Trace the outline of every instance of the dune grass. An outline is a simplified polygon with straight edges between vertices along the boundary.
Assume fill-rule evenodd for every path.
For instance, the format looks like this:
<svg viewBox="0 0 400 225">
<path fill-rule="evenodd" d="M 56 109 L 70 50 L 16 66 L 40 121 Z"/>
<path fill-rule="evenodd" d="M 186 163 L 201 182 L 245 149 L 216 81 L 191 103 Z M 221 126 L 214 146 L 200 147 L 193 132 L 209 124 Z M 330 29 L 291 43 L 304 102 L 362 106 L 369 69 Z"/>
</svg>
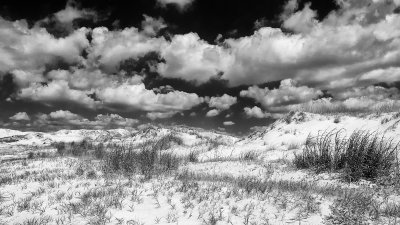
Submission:
<svg viewBox="0 0 400 225">
<path fill-rule="evenodd" d="M 345 136 L 343 130 L 333 130 L 321 132 L 315 137 L 309 136 L 306 142 L 302 154 L 296 154 L 293 162 L 296 167 L 301 169 L 308 168 L 314 168 L 317 172 L 328 171 L 343 171 L 346 179 L 350 181 L 356 181 L 362 178 L 370 180 L 374 180 L 382 176 L 387 176 L 392 170 L 398 166 L 397 159 L 397 152 L 399 143 L 376 132 L 357 130 L 352 133 L 349 137 Z"/>
</svg>

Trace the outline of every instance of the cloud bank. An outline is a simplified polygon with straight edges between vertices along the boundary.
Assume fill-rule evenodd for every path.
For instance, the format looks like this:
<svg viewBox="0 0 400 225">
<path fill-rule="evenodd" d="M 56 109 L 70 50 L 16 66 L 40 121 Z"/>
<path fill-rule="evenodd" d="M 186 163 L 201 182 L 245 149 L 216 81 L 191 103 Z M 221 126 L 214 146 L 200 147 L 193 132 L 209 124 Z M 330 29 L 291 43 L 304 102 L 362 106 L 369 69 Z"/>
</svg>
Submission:
<svg viewBox="0 0 400 225">
<path fill-rule="evenodd" d="M 45 118 L 56 124 L 61 120 L 77 126 L 83 124 L 92 127 L 136 123 L 129 119 L 119 118 L 118 112 L 131 113 L 142 112 L 143 117 L 152 120 L 173 118 L 177 114 L 203 106 L 203 113 L 193 112 L 189 114 L 217 118 L 224 110 L 235 118 L 232 108 L 241 105 L 240 113 L 247 118 L 267 119 L 291 110 L 332 109 L 365 110 L 383 107 L 397 108 L 399 99 L 398 82 L 400 78 L 400 26 L 399 1 L 382 1 L 368 0 L 362 4 L 357 0 L 337 1 L 339 7 L 320 20 L 311 3 L 304 3 L 302 9 L 296 0 L 289 0 L 279 16 L 281 27 L 267 27 L 264 22 L 258 22 L 253 34 L 235 38 L 222 35 L 213 43 L 205 41 L 195 32 L 174 34 L 161 32 L 171 26 L 162 19 L 143 15 L 143 20 L 138 26 L 115 29 L 100 26 L 91 28 L 77 27 L 75 21 L 80 19 L 99 20 L 99 15 L 95 11 L 81 8 L 73 2 L 68 2 L 64 9 L 38 21 L 31 26 L 24 20 L 11 21 L 0 17 L 0 84 L 8 82 L 14 85 L 9 96 L 4 97 L 8 102 L 21 101 L 36 103 L 55 108 L 60 105 L 110 112 L 110 116 L 101 116 L 91 121 L 80 115 L 58 110 L 37 117 L 21 112 L 8 115 L 7 119 L 14 122 L 29 121 L 36 125 L 45 124 Z M 212 96 L 194 91 L 213 82 L 219 82 L 236 91 Z M 174 5 L 180 10 L 186 10 L 195 0 L 157 0 L 161 6 Z M 55 35 L 49 27 L 49 23 L 56 23 L 59 28 L 64 30 L 63 35 Z M 142 60 L 150 54 L 156 55 L 158 60 Z M 272 87 L 264 84 L 278 81 L 280 86 Z M 234 121 L 221 122 L 226 126 L 235 125 Z M 128 62 L 131 69 L 121 69 L 123 64 Z M 191 85 L 193 90 L 184 89 L 183 84 Z"/>
</svg>

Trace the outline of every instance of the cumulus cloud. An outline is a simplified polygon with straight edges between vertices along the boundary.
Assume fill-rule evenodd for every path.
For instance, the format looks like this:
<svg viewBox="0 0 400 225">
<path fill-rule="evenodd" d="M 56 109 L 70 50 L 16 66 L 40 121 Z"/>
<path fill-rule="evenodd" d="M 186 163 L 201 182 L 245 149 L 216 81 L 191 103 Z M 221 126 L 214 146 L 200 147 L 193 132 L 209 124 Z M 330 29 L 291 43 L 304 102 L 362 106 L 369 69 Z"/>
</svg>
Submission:
<svg viewBox="0 0 400 225">
<path fill-rule="evenodd" d="M 234 122 L 230 121 L 224 121 L 223 124 L 225 126 L 231 126 L 235 124 Z"/>
<path fill-rule="evenodd" d="M 164 28 L 168 27 L 167 26 L 165 22 L 162 18 L 158 18 L 158 19 L 145 15 L 142 16 L 144 16 L 144 20 L 143 20 L 141 25 L 144 32 L 145 33 L 151 36 L 153 36 L 157 34 L 158 32 Z"/>
<path fill-rule="evenodd" d="M 211 77 L 215 77 L 226 68 L 229 63 L 230 55 L 219 46 L 209 44 L 205 41 L 201 40 L 197 34 L 191 33 L 182 35 L 175 35 L 170 42 L 161 51 L 161 55 L 166 61 L 158 64 L 158 71 L 163 77 L 178 78 L 195 82 L 199 84 L 208 81 Z"/>
<path fill-rule="evenodd" d="M 285 20 L 293 14 L 297 9 L 299 4 L 298 5 L 298 0 L 288 0 L 284 6 L 281 14 L 280 17 L 281 20 Z"/>
<path fill-rule="evenodd" d="M 73 120 L 77 120 L 82 119 L 82 117 L 76 114 L 69 112 L 71 111 L 57 110 L 59 111 L 52 112 L 46 116 L 50 119 L 54 119 Z"/>
<path fill-rule="evenodd" d="M 70 70 L 57 70 L 49 71 L 45 76 L 28 73 L 21 71 L 13 72 L 17 83 L 21 88 L 17 95 L 18 99 L 30 100 L 47 104 L 52 105 L 63 103 L 74 103 L 85 107 L 94 109 L 99 108 L 105 108 L 113 110 L 121 110 L 125 111 L 134 110 L 166 112 L 169 111 L 182 111 L 187 110 L 205 101 L 203 97 L 200 97 L 196 94 L 173 90 L 171 86 L 159 87 L 163 90 L 155 91 L 146 89 L 141 77 L 137 76 L 128 77 L 124 75 L 112 76 L 108 75 L 97 69 L 91 70 L 72 67 Z M 36 77 L 36 79 L 31 78 Z"/>
<path fill-rule="evenodd" d="M 93 28 L 90 46 L 86 37 L 87 29 L 76 30 L 65 38 L 54 38 L 44 30 L 36 27 L 29 29 L 23 21 L 12 22 L 1 19 L 0 36 L 4 46 L 13 46 L 9 48 L 3 48 L 0 52 L 1 59 L 0 68 L 4 70 L 31 68 L 38 68 L 59 58 L 71 63 L 81 62 L 86 66 L 96 66 L 108 72 L 116 72 L 120 63 L 129 58 L 135 59 L 156 51 L 165 61 L 158 64 L 154 69 L 164 77 L 179 78 L 200 84 L 217 77 L 228 80 L 231 86 L 246 84 L 257 84 L 290 78 L 301 81 L 308 86 L 327 90 L 373 84 L 382 80 L 393 83 L 398 77 L 400 50 L 400 15 L 392 12 L 397 6 L 395 2 L 367 0 L 369 4 L 361 4 L 356 1 L 338 1 L 340 8 L 332 12 L 322 21 L 315 20 L 316 14 L 308 3 L 298 11 L 298 1 L 290 0 L 284 8 L 281 17 L 284 28 L 294 30 L 294 34 L 287 33 L 278 28 L 262 27 L 249 36 L 228 39 L 215 45 L 207 43 L 194 33 L 190 33 L 171 36 L 171 41 L 154 36 L 158 30 L 166 26 L 161 18 L 156 19 L 145 15 L 141 30 L 134 27 L 111 31 L 104 27 Z M 187 5 L 189 1 L 166 0 L 161 2 L 169 4 Z M 75 18 L 82 15 L 67 7 L 71 13 L 65 13 L 65 18 Z M 89 54 L 88 60 L 83 62 L 79 53 L 86 48 Z M 22 50 L 22 43 L 25 43 L 23 54 Z"/>
<path fill-rule="evenodd" d="M 0 38 L 1 42 L 0 49 L 0 72 L 8 72 L 15 69 L 24 70 L 36 70 L 60 60 L 70 64 L 82 62 L 83 58 L 80 53 L 89 46 L 89 42 L 86 37 L 88 29 L 84 28 L 77 29 L 69 35 L 63 38 L 56 38 L 52 35 L 48 33 L 45 29 L 36 27 L 29 29 L 27 22 L 23 20 L 11 22 L 0 17 Z"/>
<path fill-rule="evenodd" d="M 126 28 L 122 30 L 111 31 L 104 27 L 99 27 L 92 30 L 92 41 L 89 50 L 89 58 L 92 63 L 97 65 L 109 72 L 115 72 L 122 61 L 131 58 L 137 58 L 145 55 L 150 52 L 158 52 L 162 50 L 167 43 L 163 37 L 156 38 L 148 35 L 149 27 L 145 28 L 145 32 L 140 32 L 136 27 Z"/>
<path fill-rule="evenodd" d="M 206 117 L 214 117 L 220 114 L 220 111 L 216 109 L 213 109 L 211 110 L 206 113 Z"/>
<path fill-rule="evenodd" d="M 19 112 L 9 118 L 10 120 L 21 121 L 29 121 L 30 119 L 29 115 L 25 112 Z"/>
<path fill-rule="evenodd" d="M 396 4 L 388 2 L 368 0 L 369 4 L 361 4 L 356 1 L 339 1 L 348 3 L 340 3 L 340 9 L 332 12 L 322 21 L 316 21 L 316 12 L 312 10 L 310 4 L 306 4 L 301 10 L 297 10 L 298 6 L 297 1 L 291 0 L 285 7 L 281 17 L 283 24 L 283 28 L 291 30 L 295 33 L 288 33 L 279 28 L 263 27 L 255 31 L 253 35 L 237 38 L 230 38 L 217 45 L 209 44 L 199 38 L 197 34 L 191 33 L 173 36 L 172 41 L 167 43 L 161 51 L 161 55 L 166 61 L 158 65 L 158 72 L 163 76 L 183 79 L 199 83 L 203 83 L 219 74 L 223 74 L 221 78 L 228 80 L 231 86 L 246 84 L 258 84 L 285 79 L 301 80 L 306 85 L 329 90 L 348 87 L 373 84 L 385 78 L 381 78 L 377 75 L 384 71 L 388 81 L 397 79 L 398 62 L 400 58 L 400 15 L 393 13 Z"/>
<path fill-rule="evenodd" d="M 211 44 L 203 40 L 195 33 L 172 35 L 168 38 L 158 37 L 157 33 L 167 26 L 162 18 L 153 18 L 145 15 L 140 28 L 131 27 L 120 30 L 110 30 L 104 27 L 72 29 L 67 35 L 58 38 L 39 26 L 29 27 L 25 20 L 9 21 L 0 17 L 0 77 L 7 73 L 12 75 L 12 82 L 19 88 L 15 98 L 52 105 L 63 103 L 73 103 L 87 108 L 129 111 L 140 110 L 148 112 L 147 117 L 151 119 L 166 118 L 205 102 L 212 108 L 206 116 L 215 116 L 237 103 L 237 98 L 226 94 L 219 97 L 204 98 L 195 94 L 175 90 L 170 85 L 148 90 L 142 80 L 146 78 L 118 71 L 121 63 L 128 59 L 136 60 L 154 51 L 163 59 L 151 67 L 151 72 L 158 72 L 162 77 L 182 79 L 200 85 L 214 78 L 227 80 L 230 87 L 244 84 L 253 85 L 239 95 L 253 99 L 263 107 L 246 107 L 243 112 L 250 117 L 263 118 L 296 108 L 323 106 L 362 109 L 378 107 L 383 104 L 397 104 L 398 90 L 372 86 L 379 82 L 394 83 L 400 79 L 400 14 L 393 13 L 399 2 L 368 0 L 364 3 L 354 0 L 338 1 L 339 9 L 330 13 L 325 19 L 319 21 L 315 19 L 317 15 L 309 3 L 299 10 L 298 0 L 288 0 L 281 15 L 282 29 L 262 26 L 251 35 L 239 38 L 219 39 L 218 44 Z M 91 17 L 93 13 L 68 3 L 65 9 L 56 13 L 51 17 L 62 23 L 72 23 L 75 19 Z M 163 5 L 174 4 L 183 9 L 194 1 L 159 0 Z M 260 88 L 257 84 L 282 80 L 280 87 L 276 89 Z M 50 70 L 58 62 L 65 63 L 69 68 Z M 334 98 L 318 99 L 322 94 L 322 90 L 327 90 Z M 87 35 L 92 35 L 89 43 Z M 287 29 L 294 31 L 288 34 Z M 79 121 L 85 118 L 74 118 Z"/>
<path fill-rule="evenodd" d="M 219 110 L 225 110 L 229 109 L 232 105 L 237 103 L 237 97 L 233 97 L 229 95 L 225 94 L 219 97 L 211 97 L 208 103 L 209 105 L 209 107 L 213 107 Z"/>
<path fill-rule="evenodd" d="M 318 22 L 315 18 L 317 16 L 316 12 L 311 9 L 310 8 L 311 4 L 306 4 L 303 10 L 297 12 L 291 15 L 287 18 L 284 20 L 283 25 L 285 28 L 301 33 L 301 32 L 306 33 L 310 31 Z"/>
<path fill-rule="evenodd" d="M 74 26 L 73 22 L 78 19 L 87 20 L 92 20 L 97 21 L 99 17 L 95 11 L 88 9 L 80 9 L 75 1 L 69 0 L 66 5 L 65 8 L 43 19 L 36 22 L 35 26 L 42 27 L 47 27 L 47 28 L 60 33 L 68 33 L 74 30 Z"/>
<path fill-rule="evenodd" d="M 100 114 L 95 117 L 95 123 L 101 126 L 111 127 L 115 126 L 126 127 L 131 127 L 138 123 L 139 122 L 137 119 L 125 118 L 117 114 L 110 114 L 102 115 L 104 114 Z"/>
<path fill-rule="evenodd" d="M 52 112 L 48 114 L 38 114 L 33 122 L 33 126 L 40 127 L 58 128 L 63 128 L 96 129 L 100 129 L 123 128 L 132 127 L 136 125 L 139 121 L 135 119 L 121 117 L 120 115 L 116 114 L 108 114 L 104 115 L 99 113 L 92 121 L 80 115 L 71 112 L 67 110 L 57 110 L 59 111 Z"/>
<path fill-rule="evenodd" d="M 79 90 L 90 90 L 108 87 L 113 85 L 116 86 L 122 83 L 134 84 L 138 84 L 142 82 L 142 77 L 138 76 L 127 77 L 120 73 L 118 76 L 114 76 L 105 73 L 98 69 L 85 69 L 72 67 L 68 70 L 53 70 L 47 73 L 46 77 L 53 80 L 62 80 L 67 82 L 71 88 Z"/>
<path fill-rule="evenodd" d="M 157 1 L 160 5 L 164 7 L 171 4 L 176 6 L 182 11 L 184 10 L 194 2 L 194 0 L 157 0 Z"/>
<path fill-rule="evenodd" d="M 387 67 L 389 68 L 381 69 L 382 68 L 375 69 L 365 73 L 360 77 L 360 81 L 366 81 L 369 83 L 371 83 L 375 81 L 379 81 L 383 82 L 392 83 L 400 80 L 400 67 Z"/>
<path fill-rule="evenodd" d="M 54 14 L 55 18 L 59 21 L 63 23 L 70 23 L 75 20 L 81 18 L 93 18 L 97 17 L 97 13 L 95 11 L 87 9 L 79 9 L 74 5 L 77 4 L 73 1 L 69 0 L 66 5 L 65 9 L 59 11 Z"/>
<path fill-rule="evenodd" d="M 90 108 L 94 108 L 96 104 L 95 100 L 89 97 L 90 92 L 75 89 L 71 89 L 67 82 L 63 80 L 55 80 L 47 84 L 36 83 L 32 84 L 28 87 L 21 89 L 18 94 L 18 98 L 21 99 L 28 100 L 45 103 L 50 105 L 62 103 L 74 103 Z"/>
<path fill-rule="evenodd" d="M 180 111 L 187 110 L 205 101 L 204 98 L 200 97 L 196 94 L 179 91 L 175 91 L 164 94 L 157 94 L 152 91 L 146 89 L 143 83 L 139 84 L 130 84 L 124 83 L 115 87 L 110 86 L 105 88 L 100 92 L 97 93 L 97 97 L 101 100 L 104 105 L 109 107 L 118 106 L 122 106 L 128 109 L 138 109 L 146 111 Z"/>
<path fill-rule="evenodd" d="M 370 72 L 378 69 L 397 68 L 400 55 L 400 49 L 398 44 L 400 40 L 400 15 L 394 13 L 387 8 L 393 9 L 394 4 L 386 1 L 375 1 L 369 0 L 369 4 L 352 2 L 350 6 L 342 5 L 340 9 L 331 13 L 327 18 L 319 22 L 314 19 L 315 15 L 308 4 L 300 11 L 294 11 L 298 7 L 290 6 L 293 12 L 286 15 L 283 26 L 297 32 L 293 34 L 286 33 L 278 28 L 263 27 L 255 31 L 253 35 L 235 39 L 228 39 L 223 43 L 228 46 L 229 56 L 229 66 L 221 67 L 224 73 L 222 78 L 229 80 L 232 86 L 243 84 L 257 84 L 289 78 L 299 80 L 305 84 L 323 89 L 332 89 L 350 87 L 356 85 L 360 85 L 359 78 Z M 366 85 L 379 82 L 379 77 L 371 76 Z M 397 77 L 393 73 L 390 77 Z M 391 69 L 386 72 L 395 72 Z"/>
<path fill-rule="evenodd" d="M 247 117 L 252 118 L 250 117 L 260 118 L 258 119 L 272 117 L 271 113 L 263 112 L 262 109 L 256 106 L 255 106 L 251 108 L 249 107 L 245 107 L 244 109 L 244 113 L 245 113 Z"/>
<path fill-rule="evenodd" d="M 161 119 L 171 118 L 173 116 L 178 112 L 175 111 L 172 111 L 168 112 L 148 112 L 146 115 L 146 117 L 152 120 Z"/>
<path fill-rule="evenodd" d="M 323 93 L 319 90 L 305 86 L 298 86 L 297 82 L 291 79 L 287 79 L 282 81 L 278 89 L 273 89 L 265 88 L 263 89 L 256 86 L 249 87 L 248 90 L 244 90 L 240 92 L 240 96 L 244 97 L 253 98 L 257 102 L 261 104 L 264 108 L 270 111 L 279 111 L 290 105 L 302 103 L 310 101 L 316 98 Z"/>
</svg>

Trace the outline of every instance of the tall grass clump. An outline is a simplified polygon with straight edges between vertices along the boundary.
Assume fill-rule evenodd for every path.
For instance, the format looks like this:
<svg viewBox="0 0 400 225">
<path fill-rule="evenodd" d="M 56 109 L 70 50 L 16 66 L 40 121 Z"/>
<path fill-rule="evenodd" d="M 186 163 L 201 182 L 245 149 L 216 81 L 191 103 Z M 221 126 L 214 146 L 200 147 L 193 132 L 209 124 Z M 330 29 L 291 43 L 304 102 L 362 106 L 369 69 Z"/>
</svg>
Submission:
<svg viewBox="0 0 400 225">
<path fill-rule="evenodd" d="M 314 168 L 317 172 L 330 171 L 343 171 L 346 179 L 350 181 L 356 181 L 362 178 L 370 180 L 373 180 L 379 177 L 388 175 L 396 165 L 398 144 L 382 135 L 377 132 L 373 132 L 358 130 L 354 131 L 348 138 L 343 135 L 343 130 L 333 130 L 320 133 L 315 137 L 309 136 L 306 141 L 304 151 L 300 154 L 296 154 L 293 163 L 298 168 Z"/>
<path fill-rule="evenodd" d="M 158 145 L 150 142 L 146 145 L 142 146 L 138 149 L 131 146 L 127 147 L 121 146 L 115 148 L 107 152 L 103 159 L 103 169 L 107 172 L 137 173 L 144 175 L 147 179 L 151 178 L 153 175 L 174 170 L 178 168 L 181 162 L 181 158 L 171 153 L 166 152 L 162 152 Z"/>
<path fill-rule="evenodd" d="M 79 156 L 86 155 L 90 152 L 89 151 L 93 149 L 93 144 L 89 141 L 85 139 L 79 142 L 70 142 L 72 143 L 58 142 L 52 143 L 52 146 L 57 149 L 57 153 L 62 156 L 66 155 Z"/>
<path fill-rule="evenodd" d="M 55 149 L 56 148 L 58 154 L 62 156 L 66 153 L 66 144 L 63 142 L 54 142 L 56 143 L 52 143 L 52 145 Z"/>
<path fill-rule="evenodd" d="M 95 158 L 100 159 L 101 159 L 105 156 L 106 152 L 105 147 L 103 143 L 101 143 L 96 146 L 94 146 L 94 150 L 93 155 L 94 153 Z"/>
<path fill-rule="evenodd" d="M 386 139 L 382 134 L 381 136 L 375 133 L 364 131 L 354 131 L 351 135 L 347 142 L 347 148 L 345 152 L 346 164 L 345 171 L 347 177 L 351 180 L 358 180 L 359 178 L 374 179 L 379 177 L 388 175 L 396 165 L 398 143 L 393 142 L 393 139 Z"/>
<path fill-rule="evenodd" d="M 343 134 L 343 130 L 332 130 L 330 131 L 325 131 L 321 133 L 314 137 L 310 135 L 307 137 L 304 148 L 302 154 L 295 154 L 294 165 L 298 168 L 314 168 L 318 171 L 335 170 L 343 168 L 345 163 L 344 152 L 346 148 L 346 140 Z"/>
</svg>

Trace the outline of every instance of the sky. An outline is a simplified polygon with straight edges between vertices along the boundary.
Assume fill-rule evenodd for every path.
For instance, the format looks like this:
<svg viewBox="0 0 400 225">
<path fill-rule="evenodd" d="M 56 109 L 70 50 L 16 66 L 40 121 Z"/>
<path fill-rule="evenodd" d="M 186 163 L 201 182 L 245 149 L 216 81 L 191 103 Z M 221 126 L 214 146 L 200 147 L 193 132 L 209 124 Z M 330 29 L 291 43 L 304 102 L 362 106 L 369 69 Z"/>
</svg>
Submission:
<svg viewBox="0 0 400 225">
<path fill-rule="evenodd" d="M 310 110 L 339 109 L 351 111 L 372 111 L 383 107 L 400 108 L 399 95 L 400 79 L 400 0 L 267 0 L 228 1 L 222 0 L 141 0 L 130 1 L 98 0 L 38 1 L 4 0 L 0 7 L 0 127 L 9 129 L 32 130 L 139 128 L 149 124 L 172 125 L 184 125 L 223 131 L 238 135 L 242 135 L 272 122 L 293 110 Z"/>
</svg>

